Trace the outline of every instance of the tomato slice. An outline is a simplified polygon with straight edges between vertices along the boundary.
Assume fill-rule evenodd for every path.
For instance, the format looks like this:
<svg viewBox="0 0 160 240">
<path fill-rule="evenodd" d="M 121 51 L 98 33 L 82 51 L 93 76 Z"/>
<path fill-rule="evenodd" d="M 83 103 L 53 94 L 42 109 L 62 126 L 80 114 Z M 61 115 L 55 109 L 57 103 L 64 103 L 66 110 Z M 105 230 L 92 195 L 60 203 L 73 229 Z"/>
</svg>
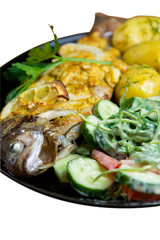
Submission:
<svg viewBox="0 0 160 240">
<path fill-rule="evenodd" d="M 152 194 L 143 193 L 135 191 L 125 186 L 123 186 L 124 191 L 127 196 L 129 201 L 132 200 L 144 202 L 151 202 L 160 200 L 160 195 Z"/>
<path fill-rule="evenodd" d="M 93 151 L 92 149 L 91 157 L 95 159 L 102 165 L 108 169 L 110 170 L 118 168 L 122 165 L 121 164 L 117 159 L 113 158 L 106 154 L 105 154 L 102 152 L 98 150 L 94 149 Z"/>
</svg>

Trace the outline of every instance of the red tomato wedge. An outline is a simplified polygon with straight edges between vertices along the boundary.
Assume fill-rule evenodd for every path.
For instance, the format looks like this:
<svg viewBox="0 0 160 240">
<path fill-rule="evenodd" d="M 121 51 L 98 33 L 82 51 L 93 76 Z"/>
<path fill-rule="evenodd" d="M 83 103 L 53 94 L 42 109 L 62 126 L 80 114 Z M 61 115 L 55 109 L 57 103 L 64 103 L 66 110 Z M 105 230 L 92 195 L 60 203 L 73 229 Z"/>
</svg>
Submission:
<svg viewBox="0 0 160 240">
<path fill-rule="evenodd" d="M 102 152 L 98 150 L 94 149 L 93 151 L 92 149 L 91 157 L 98 161 L 99 163 L 105 167 L 110 170 L 118 168 L 122 165 L 121 164 L 117 159 L 113 158 L 106 154 L 105 154 Z"/>
<path fill-rule="evenodd" d="M 143 193 L 135 191 L 125 186 L 123 186 L 124 191 L 127 196 L 129 201 L 132 200 L 144 202 L 151 202 L 160 200 L 160 195 L 152 194 Z"/>
</svg>

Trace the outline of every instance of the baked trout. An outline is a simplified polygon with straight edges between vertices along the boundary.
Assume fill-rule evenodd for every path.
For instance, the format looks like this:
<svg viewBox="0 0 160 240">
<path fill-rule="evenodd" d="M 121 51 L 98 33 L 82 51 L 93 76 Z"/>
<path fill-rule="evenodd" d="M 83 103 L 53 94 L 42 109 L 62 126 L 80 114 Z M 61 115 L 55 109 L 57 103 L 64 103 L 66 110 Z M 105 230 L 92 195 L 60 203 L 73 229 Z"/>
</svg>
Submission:
<svg viewBox="0 0 160 240">
<path fill-rule="evenodd" d="M 65 62 L 51 69 L 44 72 L 34 83 L 30 85 L 28 89 L 10 102 L 4 107 L 1 113 L 1 139 L 2 159 L 9 172 L 17 176 L 35 176 L 45 171 L 54 164 L 55 159 L 65 157 L 76 148 L 76 141 L 79 137 L 81 133 L 81 127 L 82 119 L 78 116 L 79 112 L 85 116 L 92 113 L 92 109 L 94 105 L 99 99 L 111 99 L 115 87 L 122 73 L 126 71 L 127 67 L 126 63 L 119 59 L 120 53 L 116 48 L 109 47 L 107 38 L 102 37 L 96 27 L 96 31 L 94 30 L 88 35 L 82 38 L 76 43 L 70 43 L 62 45 L 59 51 L 59 56 L 66 57 L 92 59 L 106 61 L 111 61 L 112 65 L 104 65 L 95 63 L 83 62 Z M 108 26 L 108 31 L 112 30 Z"/>
</svg>

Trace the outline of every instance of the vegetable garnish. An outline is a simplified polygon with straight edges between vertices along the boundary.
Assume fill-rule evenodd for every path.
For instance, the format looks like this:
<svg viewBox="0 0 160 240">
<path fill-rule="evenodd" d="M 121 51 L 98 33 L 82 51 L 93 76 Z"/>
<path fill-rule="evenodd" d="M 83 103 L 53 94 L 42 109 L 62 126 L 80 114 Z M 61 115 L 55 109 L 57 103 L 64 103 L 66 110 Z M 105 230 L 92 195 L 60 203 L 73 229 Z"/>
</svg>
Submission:
<svg viewBox="0 0 160 240">
<path fill-rule="evenodd" d="M 128 171 L 126 172 L 130 171 L 133 172 L 131 171 L 136 172 L 142 172 L 146 171 L 152 167 L 150 165 L 146 165 L 146 166 L 139 168 L 123 168 L 125 169 L 120 168 L 109 170 L 108 170 L 97 176 L 94 180 L 94 181 L 98 180 L 101 176 L 111 173 L 115 173 L 123 171 L 123 172 Z"/>
<path fill-rule="evenodd" d="M 135 160 L 137 164 L 138 162 L 149 164 L 153 166 L 158 169 L 160 169 L 160 101 L 156 100 L 148 99 L 144 99 L 137 97 L 133 97 L 128 100 L 125 95 L 121 99 L 119 112 L 111 116 L 107 119 L 103 120 L 99 119 L 97 123 L 93 123 L 86 118 L 80 115 L 85 122 L 89 124 L 95 128 L 94 133 L 94 140 L 97 146 L 98 146 L 105 152 L 111 156 L 118 159 L 122 159 L 128 157 Z M 88 138 L 84 135 L 85 139 Z"/>
<path fill-rule="evenodd" d="M 6 103 L 24 91 L 45 71 L 51 68 L 61 64 L 67 61 L 85 62 L 110 65 L 113 64 L 109 61 L 104 61 L 88 59 L 78 58 L 64 58 L 60 56 L 57 55 L 58 52 L 60 48 L 60 44 L 58 40 L 57 36 L 54 32 L 53 27 L 54 26 L 50 25 L 49 26 L 54 36 L 54 40 L 55 44 L 53 48 L 49 43 L 45 43 L 42 48 L 38 47 L 34 48 L 29 51 L 27 59 L 22 63 L 16 63 L 12 64 L 12 67 L 8 68 L 8 71 L 4 73 L 5 78 L 8 80 L 17 80 L 19 81 L 21 85 L 14 89 L 9 92 L 6 98 L 5 103 Z M 45 61 L 52 59 L 53 59 L 53 62 L 49 63 Z"/>
</svg>

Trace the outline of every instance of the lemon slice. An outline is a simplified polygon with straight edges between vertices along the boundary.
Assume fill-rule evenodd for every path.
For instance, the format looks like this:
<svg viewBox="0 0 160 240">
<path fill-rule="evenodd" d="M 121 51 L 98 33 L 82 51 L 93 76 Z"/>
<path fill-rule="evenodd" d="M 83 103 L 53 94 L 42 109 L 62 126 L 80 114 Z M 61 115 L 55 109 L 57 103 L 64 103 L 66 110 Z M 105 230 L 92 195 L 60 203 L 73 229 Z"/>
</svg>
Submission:
<svg viewBox="0 0 160 240">
<path fill-rule="evenodd" d="M 63 57 L 75 57 L 80 58 L 78 57 L 85 58 L 99 60 L 103 60 L 104 58 L 104 52 L 99 48 L 94 46 L 86 45 L 88 44 L 72 43 L 69 43 L 62 45 L 59 51 L 59 54 Z"/>
<path fill-rule="evenodd" d="M 45 105 L 53 105 L 57 99 L 57 98 L 61 97 L 66 99 L 69 100 L 68 94 L 65 87 L 63 83 L 59 81 L 54 81 L 54 82 L 28 89 L 9 102 L 2 110 L 0 117 L 1 121 L 2 120 L 7 117 L 11 114 L 18 114 L 25 115 L 31 111 L 39 107 L 43 107 Z"/>
</svg>

